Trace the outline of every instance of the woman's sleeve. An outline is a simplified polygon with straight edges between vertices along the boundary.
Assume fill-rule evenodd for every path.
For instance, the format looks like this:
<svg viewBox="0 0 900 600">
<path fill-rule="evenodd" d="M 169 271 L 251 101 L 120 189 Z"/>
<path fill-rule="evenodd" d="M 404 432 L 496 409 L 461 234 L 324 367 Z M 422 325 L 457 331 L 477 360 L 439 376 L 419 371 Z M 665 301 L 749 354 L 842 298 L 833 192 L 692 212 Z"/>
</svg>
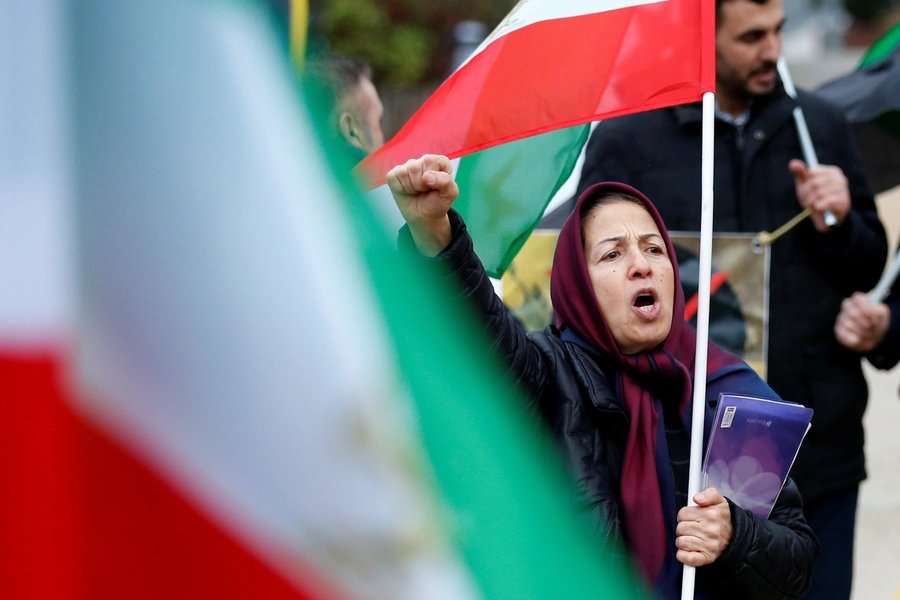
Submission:
<svg viewBox="0 0 900 600">
<path fill-rule="evenodd" d="M 732 518 L 733 532 L 732 540 L 726 550 L 713 564 L 700 568 L 705 583 L 725 598 L 762 600 L 791 599 L 802 597 L 810 585 L 814 562 L 819 552 L 819 545 L 803 514 L 800 494 L 792 480 L 787 479 L 769 519 L 761 519 L 729 501 Z"/>
<path fill-rule="evenodd" d="M 459 296 L 468 300 L 470 307 L 475 310 L 492 352 L 509 366 L 508 374 L 536 399 L 546 387 L 549 377 L 547 360 L 514 318 L 494 291 L 492 283 L 474 249 L 472 240 L 459 213 L 451 209 L 449 214 L 452 232 L 451 242 L 437 257 L 430 259 L 422 257 L 423 261 L 443 267 L 451 287 L 460 290 Z M 398 245 L 401 250 L 418 254 L 408 228 L 404 226 L 401 230 Z"/>
</svg>

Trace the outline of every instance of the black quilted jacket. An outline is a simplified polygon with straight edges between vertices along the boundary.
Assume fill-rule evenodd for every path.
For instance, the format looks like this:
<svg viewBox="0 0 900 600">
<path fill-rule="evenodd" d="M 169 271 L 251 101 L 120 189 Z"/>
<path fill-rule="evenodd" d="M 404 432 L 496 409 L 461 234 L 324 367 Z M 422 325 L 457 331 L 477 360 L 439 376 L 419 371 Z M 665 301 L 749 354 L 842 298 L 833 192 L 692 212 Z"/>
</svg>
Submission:
<svg viewBox="0 0 900 600">
<path fill-rule="evenodd" d="M 603 370 L 594 357 L 578 346 L 561 340 L 558 332 L 553 326 L 541 332 L 526 334 L 517 324 L 494 293 L 489 279 L 473 250 L 471 240 L 459 215 L 451 210 L 451 221 L 454 232 L 452 242 L 437 259 L 449 268 L 449 276 L 462 282 L 464 295 L 472 299 L 485 320 L 485 327 L 495 351 L 508 360 L 511 376 L 527 391 L 543 421 L 549 426 L 579 484 L 582 505 L 589 511 L 599 545 L 608 552 L 622 546 L 618 493 L 628 421 L 610 383 L 614 373 Z M 730 502 L 734 535 L 731 544 L 715 563 L 698 569 L 698 591 L 702 587 L 714 597 L 733 599 L 770 599 L 797 598 L 807 590 L 818 545 L 804 518 L 801 499 L 795 485 L 788 479 L 769 520 L 760 519 Z M 401 246 L 413 246 L 407 230 L 401 232 Z"/>
</svg>

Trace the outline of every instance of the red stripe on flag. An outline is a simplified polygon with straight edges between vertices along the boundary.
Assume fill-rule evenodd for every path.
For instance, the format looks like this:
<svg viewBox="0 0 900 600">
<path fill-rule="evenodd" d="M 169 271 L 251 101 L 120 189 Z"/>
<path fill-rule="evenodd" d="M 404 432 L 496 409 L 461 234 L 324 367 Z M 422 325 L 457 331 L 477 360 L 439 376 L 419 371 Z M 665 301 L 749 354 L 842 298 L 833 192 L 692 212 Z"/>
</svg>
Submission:
<svg viewBox="0 0 900 600">
<path fill-rule="evenodd" d="M 699 2 L 701 9 L 701 65 L 700 84 L 702 93 L 715 93 L 716 84 L 715 79 L 716 62 L 715 43 L 716 21 L 716 10 L 715 3 L 706 1 Z"/>
<path fill-rule="evenodd" d="M 393 139 L 361 165 L 376 181 L 394 166 L 426 153 L 444 154 L 453 158 L 525 137 L 594 120 L 700 100 L 702 92 L 714 88 L 714 55 L 702 56 L 714 48 L 714 28 L 706 29 L 708 18 L 697 1 L 669 0 L 657 3 L 569 18 L 542 21 L 512 32 L 492 43 L 444 82 Z"/>
<path fill-rule="evenodd" d="M 37 353 L 27 356 L 13 356 L 0 352 L 0 474 L 2 481 L 0 491 L 0 598 L 51 598 L 65 600 L 84 596 L 80 544 L 79 497 L 77 490 L 79 455 L 74 423 L 62 397 L 61 370 L 49 353 Z"/>
<path fill-rule="evenodd" d="M 87 502 L 86 526 L 90 533 L 87 554 L 91 559 L 87 565 L 91 597 L 144 599 L 175 598 L 243 598 L 296 599 L 337 598 L 337 594 L 328 592 L 323 582 L 300 564 L 295 564 L 305 589 L 299 590 L 245 548 L 137 459 L 97 429 L 85 426 Z"/>
<path fill-rule="evenodd" d="M 298 582 L 286 579 L 188 501 L 129 451 L 71 410 L 62 380 L 63 366 L 49 354 L 24 358 L 0 354 L 0 466 L 5 488 L 0 499 L 0 523 L 4 552 L 0 565 L 0 598 L 107 599 L 213 598 L 332 599 L 340 597 L 318 575 L 298 561 L 291 565 Z"/>
</svg>

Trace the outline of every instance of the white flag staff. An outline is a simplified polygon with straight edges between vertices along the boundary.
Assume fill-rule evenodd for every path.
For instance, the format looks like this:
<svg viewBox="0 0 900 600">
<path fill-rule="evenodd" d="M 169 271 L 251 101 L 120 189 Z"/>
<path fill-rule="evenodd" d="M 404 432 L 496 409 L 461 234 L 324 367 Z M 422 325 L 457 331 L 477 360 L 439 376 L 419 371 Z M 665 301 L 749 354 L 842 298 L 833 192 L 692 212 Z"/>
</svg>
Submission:
<svg viewBox="0 0 900 600">
<path fill-rule="evenodd" d="M 810 169 L 818 167 L 819 163 L 817 156 L 802 109 L 799 104 L 793 108 L 793 115 L 805 161 Z M 782 55 L 777 61 L 777 69 L 783 83 L 786 92 L 792 99 L 797 100 L 797 92 L 790 75 L 785 59 Z M 837 218 L 832 211 L 827 210 L 823 213 L 825 225 L 831 229 L 837 225 Z M 811 213 L 811 209 L 806 209 L 806 217 Z"/>
<path fill-rule="evenodd" d="M 699 492 L 702 458 L 702 449 L 706 401 L 707 360 L 709 340 L 709 323 L 714 194 L 714 160 L 715 93 L 707 92 L 703 94 L 702 115 L 701 178 L 701 212 L 699 264 L 697 328 L 692 406 L 692 421 L 688 489 L 688 506 L 697 506 L 693 499 Z M 696 568 L 685 564 L 683 569 L 681 600 L 692 600 L 694 595 Z"/>
</svg>

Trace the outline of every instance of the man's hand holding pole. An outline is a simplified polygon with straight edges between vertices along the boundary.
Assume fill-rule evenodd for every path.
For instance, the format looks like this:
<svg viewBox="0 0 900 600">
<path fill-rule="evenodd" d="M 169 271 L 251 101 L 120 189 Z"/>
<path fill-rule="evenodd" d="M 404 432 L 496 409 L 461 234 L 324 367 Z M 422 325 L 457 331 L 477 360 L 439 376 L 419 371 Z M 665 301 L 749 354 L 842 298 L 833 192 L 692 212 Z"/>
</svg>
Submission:
<svg viewBox="0 0 900 600">
<path fill-rule="evenodd" d="M 800 161 L 792 161 L 791 171 L 794 175 L 797 183 L 797 194 L 803 208 L 811 207 L 815 211 L 820 211 L 821 217 L 814 213 L 813 221 L 818 231 L 826 231 L 838 225 L 846 214 L 846 211 L 839 217 L 829 205 L 830 198 L 823 199 L 817 195 L 810 196 L 808 190 L 815 190 L 816 185 L 802 185 L 808 180 L 810 176 L 814 176 L 821 181 L 820 185 L 826 185 L 829 189 L 840 182 L 840 178 L 836 178 L 834 173 L 827 172 L 820 174 L 820 169 L 837 170 L 842 179 L 849 210 L 849 191 L 846 178 L 838 167 L 820 167 L 817 156 L 802 109 L 798 104 L 793 111 L 793 115 L 805 161 L 805 165 Z M 778 60 L 777 68 L 786 92 L 793 99 L 797 100 L 797 91 L 793 84 L 785 59 L 782 55 Z M 798 174 L 803 175 L 803 180 L 798 178 Z"/>
</svg>

